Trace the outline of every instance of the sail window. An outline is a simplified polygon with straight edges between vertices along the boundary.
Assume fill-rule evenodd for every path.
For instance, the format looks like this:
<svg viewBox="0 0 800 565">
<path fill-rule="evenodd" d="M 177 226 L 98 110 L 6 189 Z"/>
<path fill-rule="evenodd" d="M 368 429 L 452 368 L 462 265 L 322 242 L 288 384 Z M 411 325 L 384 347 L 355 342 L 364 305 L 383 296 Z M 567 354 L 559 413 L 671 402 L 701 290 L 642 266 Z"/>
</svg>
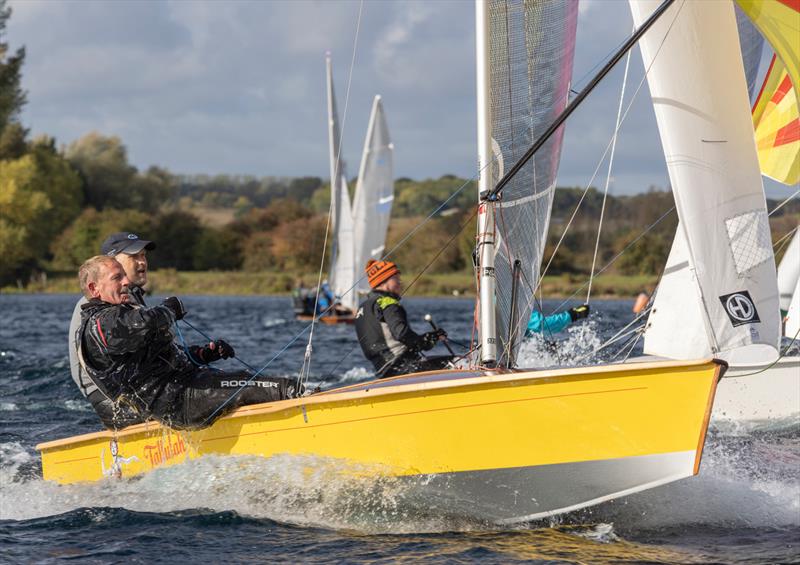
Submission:
<svg viewBox="0 0 800 565">
<path fill-rule="evenodd" d="M 756 210 L 738 215 L 725 221 L 728 236 L 737 272 L 741 276 L 746 275 L 748 271 L 770 259 L 772 255 L 772 248 L 767 215 L 765 210 Z"/>
</svg>

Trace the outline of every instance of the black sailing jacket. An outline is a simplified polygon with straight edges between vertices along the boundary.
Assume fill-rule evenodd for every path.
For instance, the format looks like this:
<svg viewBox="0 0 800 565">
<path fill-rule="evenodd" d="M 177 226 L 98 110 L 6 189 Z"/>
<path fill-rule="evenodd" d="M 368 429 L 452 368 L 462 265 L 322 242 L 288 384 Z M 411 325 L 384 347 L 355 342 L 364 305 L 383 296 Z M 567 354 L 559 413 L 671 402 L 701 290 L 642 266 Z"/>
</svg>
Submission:
<svg viewBox="0 0 800 565">
<path fill-rule="evenodd" d="M 107 397 L 114 401 L 123 396 L 142 414 L 151 414 L 155 406 L 164 407 L 169 405 L 186 386 L 198 367 L 193 364 L 183 350 L 175 344 L 172 329 L 175 320 L 173 312 L 164 306 L 146 308 L 125 304 L 113 305 L 94 298 L 82 306 L 80 335 L 83 364 L 88 374 Z"/>
<path fill-rule="evenodd" d="M 400 303 L 400 296 L 390 292 L 373 290 L 359 307 L 356 317 L 356 331 L 364 356 L 372 362 L 378 375 L 382 374 L 398 360 L 412 356 L 419 356 L 419 350 L 430 350 L 436 343 L 435 339 L 429 339 L 414 332 L 408 324 L 406 311 Z"/>
</svg>

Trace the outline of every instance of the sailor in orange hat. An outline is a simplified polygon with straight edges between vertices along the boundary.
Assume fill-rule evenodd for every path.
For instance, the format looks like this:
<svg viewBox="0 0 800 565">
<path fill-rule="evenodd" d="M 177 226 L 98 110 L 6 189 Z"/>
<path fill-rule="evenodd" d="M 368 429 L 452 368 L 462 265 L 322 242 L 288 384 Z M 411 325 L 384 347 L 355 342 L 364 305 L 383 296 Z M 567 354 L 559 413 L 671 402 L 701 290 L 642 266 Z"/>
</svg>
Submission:
<svg viewBox="0 0 800 565">
<path fill-rule="evenodd" d="M 446 338 L 446 333 L 441 328 L 421 335 L 414 332 L 409 325 L 405 309 L 400 303 L 403 288 L 399 270 L 394 262 L 370 260 L 367 264 L 365 271 L 372 290 L 365 301 L 360 304 L 356 317 L 356 331 L 364 356 L 373 363 L 377 376 L 381 378 L 414 372 L 435 370 L 443 368 L 452 360 L 452 356 L 425 357 L 421 352 L 431 350 L 438 341 Z"/>
</svg>

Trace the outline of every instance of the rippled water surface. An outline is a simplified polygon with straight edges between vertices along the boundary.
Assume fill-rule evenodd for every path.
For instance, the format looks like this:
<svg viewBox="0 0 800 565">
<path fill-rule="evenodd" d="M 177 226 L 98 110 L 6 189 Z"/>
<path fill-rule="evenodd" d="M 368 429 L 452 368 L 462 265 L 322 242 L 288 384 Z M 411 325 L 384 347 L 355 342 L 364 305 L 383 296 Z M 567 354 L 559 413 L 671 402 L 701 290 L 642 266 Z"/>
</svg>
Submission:
<svg viewBox="0 0 800 565">
<path fill-rule="evenodd" d="M 408 561 L 506 563 L 529 562 L 767 563 L 800 561 L 800 425 L 784 422 L 772 429 L 732 433 L 712 426 L 699 476 L 565 516 L 557 520 L 505 528 L 434 514 L 405 498 L 402 486 L 389 480 L 341 479 L 335 463 L 296 457 L 209 457 L 137 478 L 63 487 L 42 481 L 36 443 L 98 430 L 96 418 L 69 378 L 66 335 L 75 296 L 42 296 L 0 296 L 0 562 L 44 562 L 74 560 L 85 562 L 219 561 L 236 562 L 352 562 L 391 563 Z M 289 299 L 269 297 L 187 297 L 188 320 L 206 332 L 231 340 L 241 358 L 260 368 L 286 346 L 286 350 L 265 371 L 277 375 L 296 375 L 307 343 L 303 324 L 292 320 Z M 530 342 L 521 353 L 522 366 L 546 366 L 591 359 L 591 351 L 630 319 L 630 302 L 596 301 L 590 322 L 569 329 L 555 350 Z M 369 374 L 349 326 L 316 328 L 311 380 L 325 387 L 368 379 Z M 406 300 L 413 326 L 424 332 L 423 314 L 430 311 L 456 342 L 469 342 L 473 303 L 467 300 Z M 546 311 L 557 303 L 544 303 Z"/>
</svg>

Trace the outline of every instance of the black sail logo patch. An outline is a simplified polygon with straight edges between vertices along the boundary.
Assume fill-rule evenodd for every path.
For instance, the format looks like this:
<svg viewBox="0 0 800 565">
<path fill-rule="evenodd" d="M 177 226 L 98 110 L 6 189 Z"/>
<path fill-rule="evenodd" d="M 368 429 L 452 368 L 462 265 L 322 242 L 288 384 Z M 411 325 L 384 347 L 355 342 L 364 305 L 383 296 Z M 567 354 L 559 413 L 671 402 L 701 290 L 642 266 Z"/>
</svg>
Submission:
<svg viewBox="0 0 800 565">
<path fill-rule="evenodd" d="M 755 323 L 759 323 L 760 321 L 755 305 L 747 289 L 730 294 L 720 296 L 719 298 L 731 322 L 734 327 L 741 325 Z"/>
</svg>

